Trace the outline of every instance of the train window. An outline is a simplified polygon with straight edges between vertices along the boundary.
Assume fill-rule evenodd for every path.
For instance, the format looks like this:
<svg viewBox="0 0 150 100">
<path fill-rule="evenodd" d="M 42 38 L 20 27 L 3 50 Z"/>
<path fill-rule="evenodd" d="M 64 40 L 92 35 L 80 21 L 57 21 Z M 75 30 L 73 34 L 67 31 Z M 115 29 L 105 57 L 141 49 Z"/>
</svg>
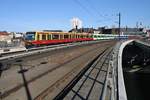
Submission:
<svg viewBox="0 0 150 100">
<path fill-rule="evenodd" d="M 48 40 L 51 40 L 52 37 L 51 34 L 48 34 Z"/>
<path fill-rule="evenodd" d="M 72 37 L 70 33 L 69 37 L 70 36 L 69 38 L 71 39 Z"/>
<path fill-rule="evenodd" d="M 84 38 L 83 34 L 82 36 L 81 34 L 81 38 Z"/>
<path fill-rule="evenodd" d="M 76 35 L 76 38 L 78 38 L 78 35 Z"/>
<path fill-rule="evenodd" d="M 28 40 L 35 40 L 35 32 L 27 32 L 26 35 L 25 39 Z"/>
<path fill-rule="evenodd" d="M 94 38 L 97 38 L 96 34 L 95 36 L 94 34 Z"/>
<path fill-rule="evenodd" d="M 65 36 L 64 34 L 64 39 L 70 38 L 69 37 L 69 35 L 67 33 Z"/>
<path fill-rule="evenodd" d="M 46 34 L 43 34 L 42 36 L 42 40 L 46 40 Z"/>
<path fill-rule="evenodd" d="M 78 38 L 80 38 L 80 35 L 78 35 Z"/>
<path fill-rule="evenodd" d="M 37 40 L 40 40 L 40 36 L 41 35 L 37 34 Z"/>
<path fill-rule="evenodd" d="M 57 34 L 53 34 L 52 37 L 52 39 L 59 39 L 59 35 Z"/>
<path fill-rule="evenodd" d="M 74 35 L 74 38 L 76 38 L 76 35 Z"/>
</svg>

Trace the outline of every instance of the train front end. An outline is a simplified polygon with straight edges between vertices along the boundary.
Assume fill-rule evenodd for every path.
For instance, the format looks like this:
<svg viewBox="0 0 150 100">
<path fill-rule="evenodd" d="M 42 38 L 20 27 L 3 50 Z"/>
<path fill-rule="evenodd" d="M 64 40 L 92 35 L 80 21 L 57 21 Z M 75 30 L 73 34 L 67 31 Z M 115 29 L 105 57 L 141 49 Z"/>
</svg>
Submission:
<svg viewBox="0 0 150 100">
<path fill-rule="evenodd" d="M 26 32 L 25 41 L 25 47 L 28 48 L 35 46 L 36 45 L 32 43 L 36 40 L 36 32 Z"/>
</svg>

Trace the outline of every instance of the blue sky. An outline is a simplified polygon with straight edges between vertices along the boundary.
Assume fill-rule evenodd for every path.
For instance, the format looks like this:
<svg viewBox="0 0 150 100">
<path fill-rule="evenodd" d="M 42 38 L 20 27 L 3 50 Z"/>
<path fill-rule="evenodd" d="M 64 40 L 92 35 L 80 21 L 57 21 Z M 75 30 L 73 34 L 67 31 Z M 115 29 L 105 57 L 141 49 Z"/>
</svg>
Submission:
<svg viewBox="0 0 150 100">
<path fill-rule="evenodd" d="M 78 17 L 83 23 L 83 27 L 92 27 L 96 28 L 100 26 L 106 26 L 110 27 L 114 26 L 117 27 L 118 15 L 117 17 L 118 12 L 121 12 L 121 26 L 124 27 L 127 25 L 129 27 L 134 27 L 136 26 L 136 22 L 142 22 L 143 26 L 150 26 L 150 0 L 0 0 L 0 31 L 6 30 L 9 31 L 22 31 L 22 32 L 35 30 L 52 29 L 61 29 L 67 31 L 72 28 L 71 27 L 70 20 L 74 17 Z"/>
</svg>

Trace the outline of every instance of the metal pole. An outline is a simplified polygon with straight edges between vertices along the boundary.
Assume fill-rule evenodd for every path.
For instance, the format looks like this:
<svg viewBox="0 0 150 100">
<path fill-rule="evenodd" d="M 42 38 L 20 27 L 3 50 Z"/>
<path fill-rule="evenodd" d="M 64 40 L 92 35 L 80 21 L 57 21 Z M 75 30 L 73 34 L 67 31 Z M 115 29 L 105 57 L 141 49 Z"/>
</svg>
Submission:
<svg viewBox="0 0 150 100">
<path fill-rule="evenodd" d="M 121 20 L 121 15 L 119 11 L 119 39 L 120 37 L 120 30 L 121 32 L 120 28 Z"/>
</svg>

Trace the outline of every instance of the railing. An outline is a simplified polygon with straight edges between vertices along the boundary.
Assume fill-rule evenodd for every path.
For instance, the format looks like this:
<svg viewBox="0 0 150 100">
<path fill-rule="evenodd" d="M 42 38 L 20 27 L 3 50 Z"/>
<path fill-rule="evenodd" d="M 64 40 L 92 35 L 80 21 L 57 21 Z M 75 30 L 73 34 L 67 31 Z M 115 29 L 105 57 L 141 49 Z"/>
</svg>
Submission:
<svg viewBox="0 0 150 100">
<path fill-rule="evenodd" d="M 117 70 L 118 62 L 118 54 L 119 48 L 121 44 L 120 42 L 118 43 L 117 44 L 113 49 L 113 52 L 109 59 L 109 65 L 107 74 L 106 81 L 103 94 L 102 100 L 106 100 L 107 97 L 108 99 L 108 92 L 110 92 L 110 98 L 109 96 L 110 100 L 118 100 L 118 80 L 117 82 L 118 78 L 118 74 Z"/>
<path fill-rule="evenodd" d="M 111 100 L 118 100 L 119 99 L 118 96 L 118 55 L 119 49 L 121 45 L 121 42 L 120 42 L 118 43 L 117 43 L 116 47 L 114 49 L 112 60 L 112 69 L 113 67 L 112 76 L 112 83 L 113 84 L 112 87 L 113 85 L 112 89 L 113 87 L 112 92 L 113 99 Z"/>
</svg>

